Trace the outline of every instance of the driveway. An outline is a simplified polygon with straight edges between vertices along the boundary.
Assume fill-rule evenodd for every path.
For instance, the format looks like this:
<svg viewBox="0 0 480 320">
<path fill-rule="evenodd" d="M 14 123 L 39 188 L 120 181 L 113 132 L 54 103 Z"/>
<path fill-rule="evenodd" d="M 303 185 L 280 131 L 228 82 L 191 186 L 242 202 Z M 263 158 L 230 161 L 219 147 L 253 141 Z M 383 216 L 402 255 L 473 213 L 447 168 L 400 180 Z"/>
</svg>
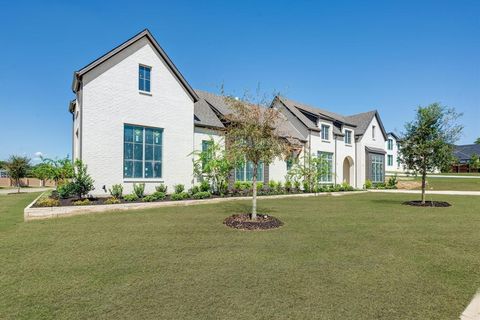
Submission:
<svg viewBox="0 0 480 320">
<path fill-rule="evenodd" d="M 51 188 L 46 187 L 44 188 L 21 188 L 20 192 L 23 193 L 29 193 L 42 192 L 53 189 Z M 17 189 L 0 189 L 0 195 L 3 195 L 17 192 Z"/>
</svg>

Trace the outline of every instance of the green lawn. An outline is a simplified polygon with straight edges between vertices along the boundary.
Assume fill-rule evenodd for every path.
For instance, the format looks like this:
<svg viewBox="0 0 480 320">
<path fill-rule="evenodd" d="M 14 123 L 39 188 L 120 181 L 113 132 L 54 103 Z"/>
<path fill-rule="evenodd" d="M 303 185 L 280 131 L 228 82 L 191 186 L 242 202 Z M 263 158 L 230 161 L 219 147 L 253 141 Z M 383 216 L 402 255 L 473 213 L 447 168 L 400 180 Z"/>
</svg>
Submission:
<svg viewBox="0 0 480 320">
<path fill-rule="evenodd" d="M 431 177 L 427 177 L 428 186 L 427 184 L 428 190 L 448 190 L 469 191 L 480 191 L 480 179 L 474 178 L 451 178 Z M 421 177 L 416 177 L 415 180 L 417 181 L 421 181 Z"/>
<path fill-rule="evenodd" d="M 229 214 L 247 211 L 248 202 L 239 202 L 98 214 L 23 223 L 21 209 L 34 198 L 34 194 L 0 196 L 0 319 L 88 319 L 92 318 L 181 319 L 457 319 L 480 286 L 480 197 L 446 196 L 440 198 L 453 204 L 452 208 L 416 208 L 401 206 L 401 202 L 418 196 L 370 193 L 335 197 L 330 196 L 276 200 L 260 200 L 260 210 L 269 212 L 285 221 L 285 226 L 277 230 L 256 232 L 232 230 L 222 225 L 222 220 Z"/>
</svg>

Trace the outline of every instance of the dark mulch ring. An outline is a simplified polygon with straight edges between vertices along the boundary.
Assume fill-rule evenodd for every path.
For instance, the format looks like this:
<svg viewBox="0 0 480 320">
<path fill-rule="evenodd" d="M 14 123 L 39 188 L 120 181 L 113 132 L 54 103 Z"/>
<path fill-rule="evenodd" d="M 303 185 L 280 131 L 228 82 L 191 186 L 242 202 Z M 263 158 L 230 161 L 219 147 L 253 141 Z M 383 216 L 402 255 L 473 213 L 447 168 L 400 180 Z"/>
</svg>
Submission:
<svg viewBox="0 0 480 320">
<path fill-rule="evenodd" d="M 265 230 L 278 228 L 283 225 L 283 222 L 276 218 L 272 216 L 260 214 L 257 214 L 257 220 L 251 220 L 251 214 L 236 214 L 226 218 L 223 223 L 227 226 L 232 228 L 246 230 Z"/>
<path fill-rule="evenodd" d="M 450 207 L 451 205 L 450 203 L 442 201 L 426 201 L 423 205 L 422 202 L 420 200 L 417 200 L 413 201 L 407 201 L 402 204 L 407 205 L 413 206 L 428 207 Z"/>
</svg>

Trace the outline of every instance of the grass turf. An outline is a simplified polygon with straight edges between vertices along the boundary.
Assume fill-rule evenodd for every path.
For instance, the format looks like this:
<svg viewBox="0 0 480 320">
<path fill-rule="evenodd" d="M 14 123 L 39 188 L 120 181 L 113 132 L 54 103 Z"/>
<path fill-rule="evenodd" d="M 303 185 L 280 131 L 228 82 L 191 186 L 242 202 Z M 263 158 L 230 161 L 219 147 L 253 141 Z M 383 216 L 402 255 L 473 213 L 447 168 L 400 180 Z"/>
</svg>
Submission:
<svg viewBox="0 0 480 320">
<path fill-rule="evenodd" d="M 469 191 L 480 191 L 480 178 L 453 178 L 431 177 L 427 177 L 427 183 L 428 181 L 427 188 L 429 190 L 448 190 Z M 421 178 L 416 176 L 415 181 L 421 182 Z"/>
<path fill-rule="evenodd" d="M 447 196 L 430 198 L 449 201 L 454 205 L 449 208 L 414 208 L 401 205 L 402 201 L 416 199 L 415 195 L 365 194 L 259 201 L 259 209 L 281 218 L 286 225 L 277 230 L 249 232 L 230 229 L 221 224 L 226 215 L 247 211 L 249 202 L 239 202 L 98 214 L 22 223 L 22 209 L 37 195 L 0 196 L 0 319 L 58 318 L 63 319 L 106 318 L 173 319 L 456 319 L 480 286 L 480 213 L 480 197 Z"/>
</svg>

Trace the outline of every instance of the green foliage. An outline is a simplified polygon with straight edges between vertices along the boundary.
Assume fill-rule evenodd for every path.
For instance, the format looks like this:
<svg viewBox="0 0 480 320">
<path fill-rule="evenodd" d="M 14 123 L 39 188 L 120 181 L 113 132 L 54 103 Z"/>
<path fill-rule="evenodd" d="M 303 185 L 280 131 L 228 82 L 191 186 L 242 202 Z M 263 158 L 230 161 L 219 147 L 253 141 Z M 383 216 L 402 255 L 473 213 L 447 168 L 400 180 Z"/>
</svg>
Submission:
<svg viewBox="0 0 480 320">
<path fill-rule="evenodd" d="M 328 163 L 326 160 L 324 155 L 316 156 L 309 153 L 303 156 L 303 165 L 299 163 L 294 164 L 288 173 L 289 180 L 296 182 L 302 181 L 303 189 L 304 192 L 312 192 L 319 189 L 321 177 L 329 173 L 328 170 Z"/>
<path fill-rule="evenodd" d="M 51 166 L 48 164 L 44 162 L 39 164 L 32 169 L 32 173 L 34 177 L 42 181 L 46 181 L 45 180 L 50 178 L 51 176 Z"/>
<path fill-rule="evenodd" d="M 84 199 L 82 200 L 78 200 L 73 202 L 73 205 L 76 206 L 81 206 L 90 205 L 91 203 L 92 202 L 88 199 Z"/>
<path fill-rule="evenodd" d="M 371 180 L 368 179 L 366 180 L 364 185 L 365 189 L 371 189 L 373 186 L 373 184 Z"/>
<path fill-rule="evenodd" d="M 396 174 L 393 176 L 389 177 L 389 179 L 388 179 L 386 187 L 390 189 L 396 189 L 397 187 L 398 179 Z"/>
<path fill-rule="evenodd" d="M 174 193 L 171 195 L 171 199 L 176 201 L 180 200 L 184 200 L 189 198 L 191 196 L 186 192 L 182 192 L 178 193 Z"/>
<path fill-rule="evenodd" d="M 201 183 L 200 190 L 203 191 L 212 191 L 217 194 L 221 193 L 222 187 L 228 185 L 228 179 L 230 172 L 234 167 L 232 162 L 227 157 L 223 143 L 217 142 L 212 138 L 209 139 L 209 147 L 205 150 L 193 152 L 195 156 L 194 167 L 194 174 Z"/>
<path fill-rule="evenodd" d="M 294 187 L 297 191 L 300 190 L 300 181 L 296 180 L 294 182 Z"/>
<path fill-rule="evenodd" d="M 206 191 L 203 191 L 199 192 L 193 195 L 193 198 L 196 199 L 202 199 L 209 198 L 211 196 L 210 192 Z"/>
<path fill-rule="evenodd" d="M 151 196 L 155 198 L 155 200 L 162 200 L 166 198 L 166 193 L 158 191 L 157 191 L 155 192 L 154 192 Z"/>
<path fill-rule="evenodd" d="M 157 186 L 156 185 L 155 189 L 157 192 L 161 192 L 166 194 L 167 193 L 167 189 L 168 189 L 166 185 L 162 184 L 161 184 Z"/>
<path fill-rule="evenodd" d="M 250 190 L 252 187 L 252 183 L 247 181 L 235 181 L 234 185 L 234 189 L 237 191 L 241 191 Z"/>
<path fill-rule="evenodd" d="M 257 186 L 256 187 L 257 191 L 262 190 L 264 186 L 264 183 L 262 182 L 257 182 Z"/>
<path fill-rule="evenodd" d="M 5 164 L 6 169 L 9 176 L 14 182 L 18 189 L 18 192 L 20 192 L 20 180 L 26 176 L 28 171 L 30 167 L 30 159 L 26 157 L 12 155 L 9 159 Z"/>
<path fill-rule="evenodd" d="M 274 180 L 270 180 L 268 184 L 268 187 L 273 190 L 275 190 L 277 188 L 277 184 Z"/>
<path fill-rule="evenodd" d="M 81 160 L 77 159 L 74 164 L 74 174 L 71 182 L 69 183 L 71 186 L 73 194 L 77 195 L 80 199 L 87 195 L 90 191 L 94 190 L 93 183 L 95 182 L 87 172 L 87 165 L 84 165 Z"/>
<path fill-rule="evenodd" d="M 144 192 L 145 190 L 145 183 L 135 184 L 134 182 L 133 187 L 133 192 L 137 197 L 138 198 L 143 198 L 145 194 Z"/>
<path fill-rule="evenodd" d="M 67 183 L 68 179 L 71 179 L 74 175 L 74 167 L 70 159 L 67 157 L 62 159 L 56 159 L 42 158 L 43 163 L 41 163 L 45 165 L 45 169 L 47 173 L 47 179 L 54 181 L 56 186 Z"/>
<path fill-rule="evenodd" d="M 63 199 L 69 198 L 70 197 L 74 195 L 74 191 L 73 186 L 71 183 L 67 183 L 57 187 L 57 192 L 59 197 Z"/>
<path fill-rule="evenodd" d="M 122 198 L 126 201 L 129 202 L 133 202 L 138 200 L 140 198 L 134 193 L 126 195 Z"/>
<path fill-rule="evenodd" d="M 109 192 L 113 198 L 118 199 L 122 198 L 123 192 L 123 186 L 120 184 L 114 184 L 110 190 L 109 188 Z"/>
<path fill-rule="evenodd" d="M 474 143 L 476 144 L 480 144 L 480 137 L 476 139 Z"/>
<path fill-rule="evenodd" d="M 399 154 L 401 162 L 405 165 L 406 169 L 415 173 L 420 173 L 422 177 L 422 202 L 425 202 L 425 188 L 426 174 L 437 169 L 444 168 L 452 163 L 453 157 L 453 145 L 458 139 L 462 131 L 463 127 L 455 123 L 460 115 L 452 108 L 448 108 L 437 103 L 424 107 L 418 107 L 415 120 L 405 124 L 405 131 L 402 138 L 402 147 Z"/>
<path fill-rule="evenodd" d="M 292 182 L 290 180 L 286 180 L 285 185 L 285 191 L 287 192 L 291 192 L 292 190 Z"/>
<path fill-rule="evenodd" d="M 201 191 L 200 190 L 199 186 L 192 186 L 194 187 L 190 188 L 189 192 L 192 196 L 193 195 L 197 193 Z"/>
<path fill-rule="evenodd" d="M 120 198 L 112 197 L 107 199 L 104 202 L 104 204 L 119 204 L 122 202 L 118 199 Z"/>
<path fill-rule="evenodd" d="M 43 197 L 36 202 L 36 206 L 41 207 L 53 207 L 60 206 L 60 201 L 57 199 L 52 198 L 48 197 Z"/>
<path fill-rule="evenodd" d="M 480 158 L 476 153 L 472 154 L 470 159 L 469 160 L 469 165 L 470 169 L 477 170 L 480 168 Z"/>
<path fill-rule="evenodd" d="M 144 196 L 142 199 L 143 202 L 152 202 L 157 200 L 157 198 L 153 195 L 146 195 L 148 196 Z"/>
<path fill-rule="evenodd" d="M 283 187 L 282 183 L 279 181 L 276 186 L 276 191 L 279 193 L 283 193 L 284 190 Z"/>
<path fill-rule="evenodd" d="M 174 185 L 174 193 L 179 194 L 183 192 L 184 192 L 185 188 L 186 187 L 182 184 L 176 184 L 178 185 Z"/>
</svg>

